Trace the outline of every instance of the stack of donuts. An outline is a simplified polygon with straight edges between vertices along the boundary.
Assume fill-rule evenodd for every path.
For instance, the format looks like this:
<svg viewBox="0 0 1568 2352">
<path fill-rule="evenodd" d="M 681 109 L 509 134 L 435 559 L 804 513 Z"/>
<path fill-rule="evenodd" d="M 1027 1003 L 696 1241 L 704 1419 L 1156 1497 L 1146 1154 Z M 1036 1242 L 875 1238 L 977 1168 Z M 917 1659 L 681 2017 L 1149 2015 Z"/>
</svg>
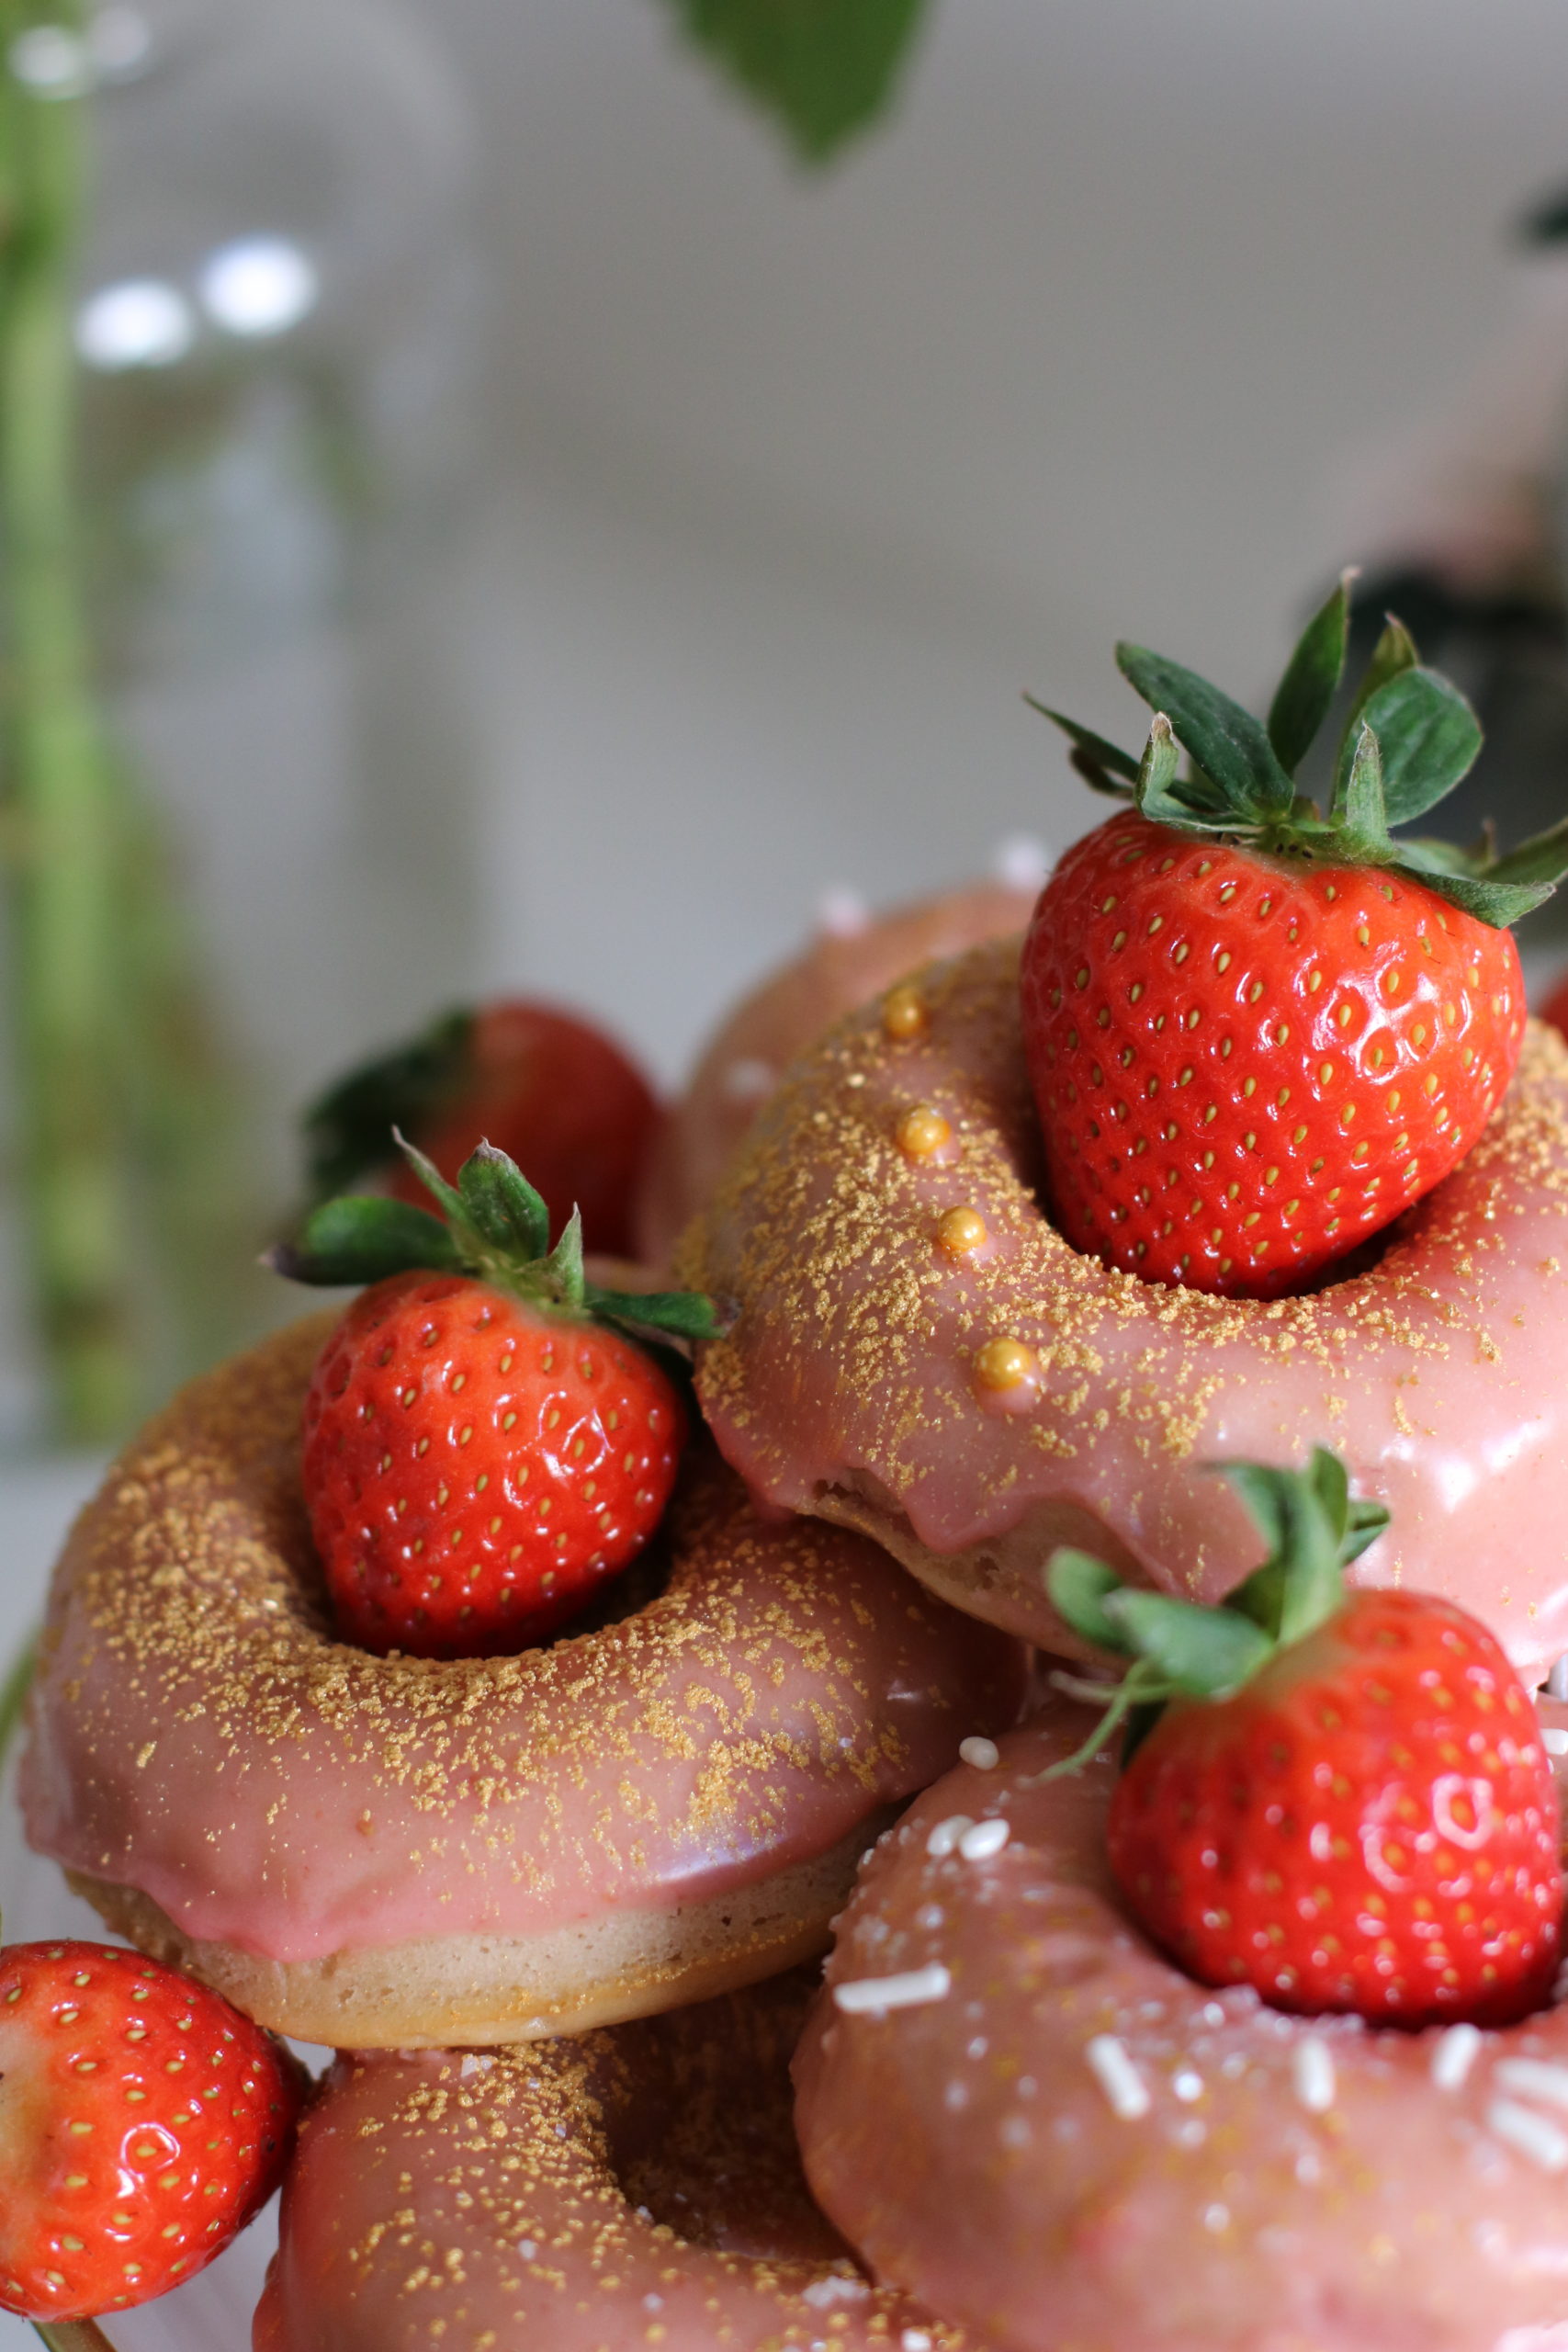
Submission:
<svg viewBox="0 0 1568 2352">
<path fill-rule="evenodd" d="M 191 1385 L 128 1450 L 73 1532 L 55 1577 L 21 1778 L 28 1837 L 132 1945 L 214 1988 L 265 2029 L 330 2049 L 284 2186 L 280 2245 L 254 2324 L 256 2352 L 598 2352 L 882 2346 L 919 2352 L 1568 2352 L 1568 2011 L 1555 2006 L 1556 1914 L 1529 1950 L 1534 1993 L 1380 2018 L 1348 2002 L 1316 2013 L 1255 1978 L 1217 1981 L 1142 1922 L 1110 1857 L 1119 1771 L 1100 1719 L 1150 1667 L 1116 1654 L 1113 1592 L 1223 1617 L 1264 1551 L 1246 1480 L 1216 1481 L 1213 1464 L 1339 1462 L 1352 1594 L 1429 1597 L 1480 1640 L 1497 1750 L 1454 1752 L 1443 1834 L 1480 1848 L 1496 1761 L 1547 1777 L 1568 1750 L 1568 1707 L 1542 1690 L 1568 1644 L 1568 1050 L 1523 1012 L 1516 957 L 1488 1000 L 1514 1061 L 1445 1171 L 1302 1279 L 1151 1280 L 1070 1222 L 1071 1185 L 1055 1150 L 1029 978 L 1061 955 L 1091 1045 L 1100 978 L 1057 933 L 1077 851 L 1046 888 L 991 885 L 827 935 L 728 1021 L 650 1149 L 632 1214 L 644 1264 L 613 1275 L 622 1306 L 668 1269 L 713 1306 L 685 1407 L 693 1426 L 658 1533 L 626 1572 L 537 1639 L 465 1657 L 347 1638 L 301 1489 L 301 1416 L 340 1313 L 313 1316 Z M 1155 1753 L 1187 1686 L 1150 1679 L 1128 1756 Z M 1425 1026 L 1396 1032 L 1418 1086 Z M 1159 718 L 1135 789 L 1163 775 Z M 1556 1802 L 1531 1831 L 1557 1867 Z M 1419 887 L 1385 860 L 1382 903 Z M 1060 1565 L 1090 1562 L 1094 1608 Z"/>
</svg>

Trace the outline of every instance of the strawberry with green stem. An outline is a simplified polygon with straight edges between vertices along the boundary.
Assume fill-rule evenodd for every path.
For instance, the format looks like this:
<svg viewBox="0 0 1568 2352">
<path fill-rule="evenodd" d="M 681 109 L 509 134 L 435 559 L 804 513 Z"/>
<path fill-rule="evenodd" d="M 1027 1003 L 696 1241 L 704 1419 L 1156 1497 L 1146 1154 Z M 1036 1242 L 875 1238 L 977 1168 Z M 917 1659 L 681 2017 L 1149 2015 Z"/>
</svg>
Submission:
<svg viewBox="0 0 1568 2352">
<path fill-rule="evenodd" d="M 1320 1447 L 1304 1473 L 1236 1463 L 1219 1466 L 1269 1542 L 1269 1556 L 1215 1609 L 1128 1586 L 1100 1560 L 1067 1548 L 1054 1554 L 1046 1579 L 1056 1608 L 1083 1640 L 1128 1662 L 1113 1695 L 1075 1680 L 1067 1686 L 1105 1708 L 1086 1756 L 1130 1718 L 1127 1751 L 1106 1825 L 1110 1867 L 1124 1902 L 1147 1932 L 1202 1983 L 1251 1984 L 1274 2006 L 1311 2013 L 1342 2010 L 1407 2027 L 1450 2018 L 1504 2023 L 1546 2000 L 1557 1969 L 1562 1895 L 1557 1795 L 1529 1697 L 1492 1634 L 1446 1600 L 1405 1589 L 1345 1589 L 1344 1571 L 1387 1525 L 1382 1506 L 1351 1498 L 1344 1465 Z"/>
<path fill-rule="evenodd" d="M 1504 856 L 1394 831 L 1423 819 L 1472 766 L 1482 740 L 1473 714 L 1455 686 L 1420 664 L 1406 632 L 1391 619 L 1355 695 L 1336 752 L 1326 809 L 1303 795 L 1294 780 L 1337 696 L 1348 638 L 1348 574 L 1304 631 L 1263 724 L 1182 665 L 1128 643 L 1117 648 L 1118 665 L 1156 713 L 1141 762 L 1054 710 L 1087 781 L 1134 804 L 1074 846 L 1043 888 L 1021 959 L 1022 1033 L 1043 1134 L 1051 1210 L 1073 1246 L 1147 1280 L 1265 1298 L 1303 1286 L 1429 1191 L 1470 1148 L 1507 1085 L 1523 1038 L 1524 989 L 1508 923 L 1543 899 L 1568 867 L 1568 820 Z"/>
<path fill-rule="evenodd" d="M 482 1143 L 449 1185 L 425 1157 L 398 1139 L 445 1217 L 390 1197 L 346 1197 L 314 1210 L 297 1240 L 270 1253 L 275 1270 L 311 1284 L 367 1283 L 325 1345 L 305 1398 L 302 1476 L 310 1524 L 342 1632 L 367 1648 L 446 1657 L 514 1652 L 575 1615 L 597 1584 L 629 1566 L 653 1535 L 670 1497 L 687 1429 L 687 1411 L 653 1335 L 700 1340 L 717 1330 L 709 1301 L 693 1293 L 620 1293 L 588 1281 L 577 1214 L 551 1249 L 546 1204 L 507 1155 Z"/>
<path fill-rule="evenodd" d="M 450 1182 L 479 1142 L 487 1138 L 527 1167 L 549 1213 L 551 1232 L 561 1230 L 574 1205 L 581 1210 L 585 1249 L 604 1255 L 628 1254 L 632 1245 L 632 1207 L 662 1115 L 648 1080 L 617 1043 L 595 1026 L 552 1005 L 506 998 L 445 1014 L 412 1039 L 377 1056 L 332 1085 L 305 1113 L 304 1129 L 311 1194 L 321 1200 L 367 1177 L 384 1178 L 393 1194 L 419 1205 L 420 1182 L 396 1151 L 392 1130 L 406 1132 Z"/>
</svg>

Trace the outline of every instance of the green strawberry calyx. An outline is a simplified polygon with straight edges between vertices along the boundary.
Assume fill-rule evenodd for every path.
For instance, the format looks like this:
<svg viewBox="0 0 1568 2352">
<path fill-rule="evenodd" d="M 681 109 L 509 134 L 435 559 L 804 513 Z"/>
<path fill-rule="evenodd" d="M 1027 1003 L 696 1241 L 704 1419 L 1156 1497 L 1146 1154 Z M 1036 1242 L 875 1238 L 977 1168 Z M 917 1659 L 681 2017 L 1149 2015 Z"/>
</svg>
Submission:
<svg viewBox="0 0 1568 2352">
<path fill-rule="evenodd" d="M 325 1202 L 309 1214 L 297 1236 L 267 1251 L 263 1262 L 290 1280 L 319 1286 L 358 1285 L 419 1269 L 472 1276 L 547 1311 L 690 1340 L 716 1338 L 722 1330 L 712 1302 L 702 1294 L 682 1291 L 625 1293 L 589 1282 L 584 1265 L 580 1213 L 575 1210 L 553 1248 L 549 1247 L 547 1205 L 508 1155 L 484 1141 L 464 1163 L 455 1186 L 446 1182 L 431 1160 L 393 1128 L 396 1144 L 446 1215 L 383 1196 L 345 1196 Z"/>
<path fill-rule="evenodd" d="M 1048 1594 L 1062 1618 L 1086 1643 L 1130 1661 L 1119 1684 L 1108 1687 L 1076 1677 L 1055 1676 L 1058 1686 L 1103 1708 L 1101 1720 L 1084 1747 L 1052 1773 L 1076 1770 L 1098 1753 L 1124 1721 L 1134 1747 L 1171 1701 L 1223 1699 L 1239 1690 L 1279 1651 L 1305 1638 L 1336 1614 L 1345 1600 L 1344 1572 L 1388 1526 L 1390 1513 L 1381 1502 L 1351 1496 L 1346 1466 L 1331 1451 L 1319 1446 L 1302 1472 L 1236 1461 L 1211 1465 L 1230 1485 L 1269 1544 L 1269 1556 L 1216 1605 L 1207 1606 L 1125 1583 L 1106 1563 L 1082 1551 L 1064 1546 L 1053 1553 L 1044 1573 Z"/>
<path fill-rule="evenodd" d="M 446 1012 L 409 1041 L 370 1058 L 334 1083 L 310 1104 L 304 1114 L 304 1136 L 311 1199 L 320 1202 L 340 1193 L 367 1171 L 382 1169 L 390 1158 L 389 1136 L 397 1125 L 421 1132 L 451 1102 L 459 1098 L 468 1076 L 476 1013 L 469 1008 Z"/>
<path fill-rule="evenodd" d="M 1431 810 L 1469 773 L 1482 746 L 1482 729 L 1470 703 L 1451 682 L 1422 663 L 1404 625 L 1390 616 L 1354 695 L 1336 749 L 1326 808 L 1297 789 L 1296 775 L 1328 717 L 1343 678 L 1348 649 L 1352 571 L 1348 571 L 1304 629 L 1262 722 L 1196 673 L 1166 657 L 1123 640 L 1116 647 L 1117 666 L 1156 714 L 1141 761 L 1032 696 L 1025 697 L 1070 738 L 1072 764 L 1094 788 L 1132 801 L 1149 820 L 1198 835 L 1217 835 L 1273 854 L 1390 870 L 1423 886 L 1494 928 L 1506 928 L 1547 899 L 1568 870 L 1568 818 L 1499 856 L 1489 836 L 1469 850 L 1435 838 L 1393 834 Z"/>
</svg>

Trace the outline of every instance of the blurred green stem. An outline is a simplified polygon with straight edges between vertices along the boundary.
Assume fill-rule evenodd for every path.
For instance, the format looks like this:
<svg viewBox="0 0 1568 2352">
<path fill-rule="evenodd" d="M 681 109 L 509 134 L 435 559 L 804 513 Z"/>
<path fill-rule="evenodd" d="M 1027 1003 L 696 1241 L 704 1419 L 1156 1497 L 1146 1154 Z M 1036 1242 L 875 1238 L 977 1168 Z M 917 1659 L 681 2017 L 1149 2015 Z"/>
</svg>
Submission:
<svg viewBox="0 0 1568 2352">
<path fill-rule="evenodd" d="M 34 2323 L 35 2331 L 51 2352 L 114 2352 L 108 2340 L 92 2321 L 63 2323 Z"/>
<path fill-rule="evenodd" d="M 5 561 L 4 741 L 17 1136 L 28 1258 L 61 1435 L 87 1442 L 115 1433 L 130 1414 L 134 1384 L 120 1091 L 114 1065 L 116 794 L 93 689 L 74 511 L 74 368 L 71 319 L 85 173 L 84 107 L 79 96 L 37 94 L 10 70 L 17 40 L 39 20 L 35 0 L 0 0 L 0 523 Z M 47 22 L 72 30 L 80 8 L 50 0 Z"/>
</svg>

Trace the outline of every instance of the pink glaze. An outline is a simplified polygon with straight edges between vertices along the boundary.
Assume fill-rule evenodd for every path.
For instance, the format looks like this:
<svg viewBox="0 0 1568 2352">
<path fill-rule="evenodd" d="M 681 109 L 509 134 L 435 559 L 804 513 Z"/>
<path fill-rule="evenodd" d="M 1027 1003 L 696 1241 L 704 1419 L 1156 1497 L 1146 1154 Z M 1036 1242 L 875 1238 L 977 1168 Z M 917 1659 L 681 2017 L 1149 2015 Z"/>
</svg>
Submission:
<svg viewBox="0 0 1568 2352">
<path fill-rule="evenodd" d="M 389 2055 L 339 2060 L 305 2126 L 282 2206 L 280 2245 L 254 2324 L 254 2352 L 427 2352 L 427 2347 L 584 2352 L 664 2345 L 670 2352 L 959 2352 L 960 2339 L 896 2295 L 873 2290 L 807 2194 L 791 2132 L 787 2063 L 805 2002 L 801 1980 L 792 1977 L 638 2025 L 484 2057 Z"/>
<path fill-rule="evenodd" d="M 798 958 L 772 974 L 730 1013 L 704 1050 L 690 1080 L 658 1136 L 637 1210 L 637 1230 L 643 1255 L 653 1265 L 664 1264 L 682 1232 L 712 1194 L 762 1105 L 789 1064 L 835 1022 L 919 965 L 1020 931 L 1031 916 L 1043 875 L 1027 888 L 1003 881 L 976 884 L 868 919 L 859 927 L 820 930 Z"/>
<path fill-rule="evenodd" d="M 184 1933 L 283 1962 L 483 1930 L 520 1934 L 746 1886 L 822 1852 L 947 1767 L 965 1734 L 1018 1717 L 1022 1669 L 1017 1647 L 912 1596 L 907 1578 L 870 1544 L 799 1523 L 761 1526 L 722 1464 L 694 1447 L 671 1519 L 669 1586 L 623 1622 L 511 1658 L 446 1663 L 373 1657 L 332 1639 L 307 1530 L 298 1473 L 299 1399 L 329 1323 L 317 1317 L 195 1384 L 129 1449 L 75 1528 L 54 1580 L 21 1780 L 27 1830 L 35 1847 L 78 1871 L 149 1894 Z"/>
<path fill-rule="evenodd" d="M 1104 1863 L 1104 1820 L 1114 1767 L 1043 1784 L 1039 1774 L 1084 1737 L 1090 1717 L 1061 1704 L 1003 1743 L 996 1770 L 957 1770 L 920 1799 L 863 1871 L 795 2063 L 798 2132 L 813 2191 L 883 2284 L 901 2286 L 1002 2352 L 1551 2352 L 1568 2301 L 1568 2010 L 1556 2008 L 1506 2030 L 1370 2030 L 1359 2019 L 1292 2018 L 1263 2007 L 1250 1989 L 1213 1993 L 1186 1978 L 1120 1912 Z M 878 2013 L 840 2007 L 834 1989 L 933 1968 L 948 1978 L 942 1996 Z M 1007 1825 L 1007 1843 L 982 1860 L 948 1850 L 962 1817 Z"/>
<path fill-rule="evenodd" d="M 949 1598 L 1053 1649 L 1076 1647 L 1044 1597 L 1038 1574 L 1056 1543 L 1077 1543 L 1147 1583 L 1214 1599 L 1258 1562 L 1260 1543 L 1243 1510 L 1204 1466 L 1225 1457 L 1300 1463 L 1318 1442 L 1344 1454 L 1358 1489 L 1389 1504 L 1393 1524 L 1356 1574 L 1441 1591 L 1484 1619 L 1529 1680 L 1568 1647 L 1568 1051 L 1532 1023 L 1513 1087 L 1470 1157 L 1399 1224 L 1379 1262 L 1310 1296 L 1269 1303 L 1222 1300 L 1144 1283 L 1074 1252 L 1047 1222 L 1037 1190 L 1039 1147 L 1019 1033 L 1014 947 L 997 944 L 921 977 L 931 1019 L 913 1041 L 891 1042 L 875 1004 L 849 1019 L 800 1060 L 769 1108 L 682 1259 L 683 1271 L 738 1311 L 729 1336 L 703 1351 L 699 1394 L 722 1450 L 766 1502 L 866 1528 Z M 960 1143 L 955 1159 L 913 1158 L 897 1140 L 914 1104 L 941 1112 Z M 987 1386 L 985 1347 L 1000 1339 L 1026 1347 L 1025 1374 L 1010 1386 Z M 978 1214 L 987 1240 L 957 1258 L 941 1245 L 942 1217 L 957 1207 Z"/>
</svg>

